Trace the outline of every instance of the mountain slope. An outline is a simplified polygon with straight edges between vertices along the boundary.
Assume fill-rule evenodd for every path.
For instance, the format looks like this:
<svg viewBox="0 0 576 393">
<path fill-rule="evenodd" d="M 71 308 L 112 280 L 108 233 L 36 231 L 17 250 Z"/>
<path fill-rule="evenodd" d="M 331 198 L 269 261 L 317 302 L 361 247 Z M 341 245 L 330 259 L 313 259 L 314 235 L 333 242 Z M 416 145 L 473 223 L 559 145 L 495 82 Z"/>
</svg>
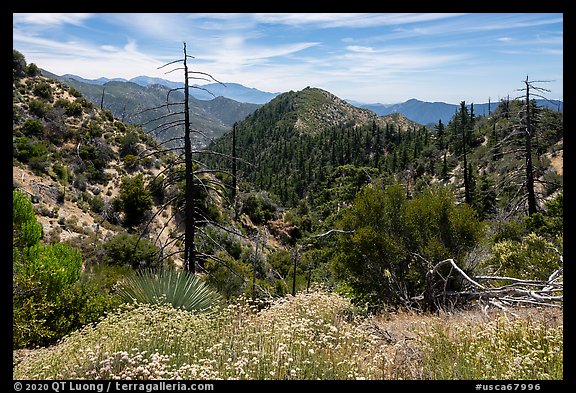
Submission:
<svg viewBox="0 0 576 393">
<path fill-rule="evenodd" d="M 408 193 L 434 183 L 441 183 L 452 188 L 458 196 L 462 191 L 463 172 L 461 132 L 458 121 L 449 118 L 441 135 L 436 127 L 426 127 L 412 121 L 398 112 L 381 117 L 368 110 L 355 107 L 330 93 L 316 88 L 307 88 L 302 91 L 283 93 L 236 125 L 236 152 L 239 159 L 238 174 L 258 189 L 265 190 L 277 196 L 284 205 L 297 206 L 303 202 L 320 213 L 321 221 L 350 201 L 363 184 L 379 178 L 405 182 Z M 522 102 L 511 102 L 507 105 L 502 103 L 492 112 L 492 116 L 477 116 L 468 141 L 468 172 L 477 178 L 482 174 L 478 187 L 489 187 L 488 182 L 496 184 L 508 176 L 516 176 L 518 181 L 499 188 L 502 197 L 502 208 L 507 209 L 503 202 L 515 199 L 515 186 L 522 183 L 522 173 L 515 170 L 522 167 L 522 154 L 496 159 L 495 148 L 504 138 L 509 148 L 521 152 L 524 140 L 518 136 L 513 144 L 503 136 L 513 132 L 521 122 Z M 542 153 L 536 172 L 546 186 L 540 188 L 543 200 L 553 193 L 561 182 L 562 174 L 549 167 L 544 156 L 554 159 L 562 148 L 562 113 L 538 106 L 538 138 L 534 142 Z M 228 133 L 209 146 L 214 151 L 227 154 L 232 153 L 232 134 Z M 215 164 L 230 170 L 230 160 L 215 160 Z"/>
<path fill-rule="evenodd" d="M 255 88 L 250 88 L 237 83 L 228 83 L 228 82 L 223 85 L 217 83 L 213 83 L 204 85 L 198 85 L 198 86 L 211 92 L 216 97 L 222 96 L 240 102 L 258 104 L 265 104 L 281 93 L 274 93 L 262 91 Z M 196 98 L 205 100 L 214 98 L 212 95 L 202 90 L 196 89 L 191 89 L 191 94 Z"/>
<path fill-rule="evenodd" d="M 307 88 L 300 91 L 281 94 L 237 124 L 236 136 L 237 154 L 244 164 L 238 165 L 241 176 L 258 187 L 276 194 L 285 204 L 295 204 L 299 199 L 318 191 L 322 184 L 338 167 L 351 164 L 357 167 L 385 165 L 387 151 L 386 144 L 392 149 L 402 138 L 411 139 L 423 127 L 396 113 L 385 118 L 377 116 L 374 112 L 355 107 L 327 91 L 315 88 Z M 233 135 L 229 132 L 209 146 L 212 151 L 230 154 Z M 230 165 L 227 161 L 215 159 L 215 165 Z"/>
<path fill-rule="evenodd" d="M 85 99 L 80 93 L 61 82 L 41 75 L 13 79 L 13 187 L 23 190 L 33 197 L 38 220 L 43 227 L 44 236 L 51 241 L 74 241 L 85 246 L 84 241 L 100 242 L 113 236 L 134 229 L 123 226 L 123 213 L 114 205 L 124 178 L 141 174 L 145 183 L 150 181 L 175 158 L 169 154 L 159 153 L 141 160 L 134 160 L 138 154 L 156 149 L 157 142 L 136 127 L 123 123 Z M 158 215 L 149 226 L 150 234 L 157 233 L 168 222 L 166 218 Z M 160 241 L 166 241 L 167 235 L 160 234 Z"/>
<path fill-rule="evenodd" d="M 59 77 L 64 78 L 76 80 L 80 82 L 91 84 L 99 85 L 103 85 L 108 82 L 114 81 L 123 82 L 127 82 L 127 80 L 123 78 L 114 78 L 110 79 L 110 78 L 101 77 L 97 79 L 88 79 L 72 74 L 65 74 Z M 50 77 L 56 77 L 52 73 L 53 76 Z"/>
<path fill-rule="evenodd" d="M 179 91 L 170 91 L 170 87 L 157 84 L 151 84 L 145 87 L 133 82 L 109 81 L 101 85 L 82 82 L 72 78 L 59 77 L 46 71 L 42 71 L 45 75 L 61 81 L 77 90 L 91 102 L 98 106 L 102 103 L 103 108 L 111 111 L 113 115 L 124 121 L 133 124 L 142 124 L 145 131 L 150 131 L 161 142 L 169 140 L 183 135 L 183 127 L 170 128 L 160 133 L 151 131 L 161 123 L 152 120 L 169 114 L 167 108 L 160 108 L 156 110 L 149 110 L 165 105 L 169 91 L 170 103 L 183 102 L 183 93 Z M 221 135 L 235 122 L 244 118 L 258 108 L 257 104 L 242 103 L 222 97 L 211 100 L 201 100 L 190 97 L 190 119 L 192 128 L 200 130 L 208 138 L 215 138 Z M 197 136 L 194 142 L 196 148 L 206 145 L 206 137 Z M 178 146 L 172 142 L 170 146 Z"/>
</svg>

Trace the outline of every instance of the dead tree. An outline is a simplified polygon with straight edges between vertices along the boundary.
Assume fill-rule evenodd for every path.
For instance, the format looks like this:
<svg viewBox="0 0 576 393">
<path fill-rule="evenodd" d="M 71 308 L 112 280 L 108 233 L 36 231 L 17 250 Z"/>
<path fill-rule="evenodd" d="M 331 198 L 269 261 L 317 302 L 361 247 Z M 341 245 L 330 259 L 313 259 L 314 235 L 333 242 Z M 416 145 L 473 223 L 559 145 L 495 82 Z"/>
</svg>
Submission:
<svg viewBox="0 0 576 393">
<path fill-rule="evenodd" d="M 525 100 L 525 154 L 526 176 L 527 201 L 528 207 L 528 214 L 531 215 L 537 212 L 538 210 L 534 188 L 534 173 L 532 161 L 532 138 L 534 131 L 532 127 L 532 123 L 530 93 L 530 89 L 541 91 L 549 92 L 549 90 L 534 86 L 533 83 L 541 83 L 547 81 L 529 81 L 528 76 L 526 76 L 525 85 L 525 89 L 519 89 L 526 91 Z M 536 94 L 532 94 L 541 97 L 541 95 Z"/>
<path fill-rule="evenodd" d="M 464 178 L 465 200 L 466 203 L 471 204 L 470 181 L 470 174 L 468 171 L 467 155 L 468 133 L 469 123 L 471 123 L 471 117 L 468 116 L 465 105 L 464 101 L 461 102 L 460 122 L 461 134 L 462 138 L 463 158 L 463 172 Z"/>
<path fill-rule="evenodd" d="M 523 81 L 526 87 L 518 91 L 525 91 L 524 95 L 516 97 L 514 101 L 506 100 L 501 103 L 505 117 L 508 118 L 513 115 L 517 119 L 505 136 L 500 136 L 494 131 L 493 135 L 499 139 L 491 148 L 494 159 L 499 159 L 504 156 L 512 156 L 516 163 L 516 168 L 509 170 L 494 183 L 495 189 L 507 190 L 510 194 L 509 202 L 504 209 L 506 213 L 504 218 L 508 218 L 519 211 L 524 210 L 528 216 L 538 212 L 542 198 L 535 186 L 538 181 L 538 165 L 540 153 L 538 145 L 538 131 L 534 125 L 538 118 L 535 113 L 536 105 L 533 97 L 541 98 L 550 101 L 538 92 L 549 92 L 549 90 L 533 85 L 535 84 L 549 81 L 531 81 L 527 78 Z M 496 119 L 494 119 L 494 130 L 496 125 Z M 536 153 L 534 149 L 534 142 L 536 146 Z"/>
<path fill-rule="evenodd" d="M 184 58 L 166 64 L 158 68 L 182 64 L 166 72 L 183 71 L 185 80 L 184 87 L 167 90 L 165 104 L 142 110 L 139 114 L 152 110 L 157 115 L 140 126 L 147 126 L 146 134 L 157 136 L 170 129 L 183 130 L 183 136 L 176 136 L 157 143 L 153 150 L 139 152 L 137 159 L 141 160 L 164 153 L 171 158 L 169 164 L 151 180 L 149 184 L 160 183 L 161 188 L 169 194 L 156 211 L 143 226 L 139 241 L 154 220 L 172 207 L 172 212 L 167 221 L 155 235 L 154 244 L 160 243 L 158 259 L 166 259 L 175 255 L 183 254 L 183 268 L 194 273 L 199 272 L 210 275 L 204 266 L 204 260 L 211 259 L 231 273 L 241 279 L 244 285 L 248 284 L 248 278 L 238 272 L 225 260 L 212 253 L 208 254 L 199 249 L 200 243 L 210 243 L 218 250 L 232 257 L 221 241 L 210 234 L 205 228 L 210 225 L 220 231 L 248 240 L 246 236 L 232 228 L 214 221 L 203 212 L 199 202 L 201 194 L 207 195 L 213 203 L 232 209 L 236 215 L 235 197 L 237 188 L 236 183 L 236 153 L 234 148 L 231 155 L 212 151 L 207 148 L 196 148 L 193 143 L 193 138 L 211 139 L 202 131 L 191 127 L 189 113 L 189 89 L 193 88 L 203 90 L 213 95 L 209 90 L 189 83 L 193 79 L 221 83 L 209 74 L 190 70 L 188 60 L 195 58 L 187 54 L 186 46 L 184 42 Z M 210 155 L 225 159 L 232 162 L 232 175 L 225 169 L 211 169 L 201 158 Z M 176 228 L 185 227 L 182 232 L 174 233 L 162 244 L 161 237 L 170 221 L 176 222 Z M 212 175 L 222 173 L 232 177 L 232 193 L 227 192 L 228 183 L 216 180 Z M 256 282 L 253 275 L 252 288 L 253 293 L 258 290 L 266 295 L 271 295 Z M 183 99 L 175 98 L 175 92 L 183 90 Z M 184 193 L 173 192 L 183 183 Z M 184 243 L 184 252 L 177 243 Z"/>
<path fill-rule="evenodd" d="M 203 215 L 200 208 L 197 204 L 199 193 L 204 192 L 209 195 L 214 192 L 221 200 L 227 201 L 226 195 L 221 188 L 222 184 L 212 179 L 207 175 L 226 171 L 209 169 L 198 157 L 204 154 L 220 154 L 194 148 L 192 144 L 192 136 L 205 136 L 203 132 L 192 128 L 190 123 L 189 90 L 193 88 L 210 92 L 206 89 L 190 84 L 191 79 L 211 81 L 223 84 L 207 73 L 189 70 L 188 60 L 195 58 L 187 53 L 186 43 L 183 43 L 183 58 L 163 65 L 159 69 L 170 66 L 182 64 L 166 72 L 183 71 L 184 77 L 184 87 L 175 88 L 168 90 L 165 104 L 152 108 L 148 108 L 140 112 L 164 110 L 161 114 L 141 125 L 152 125 L 146 133 L 157 136 L 164 131 L 177 127 L 183 127 L 185 135 L 172 138 L 157 144 L 154 151 L 146 151 L 139 154 L 138 159 L 143 159 L 161 153 L 177 152 L 179 156 L 163 171 L 156 175 L 154 182 L 161 176 L 165 176 L 163 183 L 164 187 L 184 182 L 184 200 L 179 204 L 183 206 L 184 216 L 179 225 L 183 224 L 184 230 L 182 235 L 173 237 L 173 241 L 167 242 L 162 248 L 162 257 L 167 258 L 175 253 L 164 253 L 164 249 L 170 244 L 180 241 L 184 241 L 183 266 L 185 270 L 195 273 L 198 269 L 205 271 L 203 263 L 206 256 L 196 251 L 195 239 L 200 225 L 210 222 L 209 218 Z M 162 205 L 146 224 L 146 228 L 157 215 L 179 200 L 178 195 L 174 195 Z M 183 101 L 170 101 L 171 94 L 182 89 L 184 96 Z M 177 147 L 168 147 L 167 144 L 174 142 Z M 171 218 L 177 218 L 176 212 Z"/>
<path fill-rule="evenodd" d="M 105 91 L 105 87 L 107 86 L 103 85 L 102 93 L 100 103 L 100 109 L 103 110 L 104 99 Z"/>
</svg>

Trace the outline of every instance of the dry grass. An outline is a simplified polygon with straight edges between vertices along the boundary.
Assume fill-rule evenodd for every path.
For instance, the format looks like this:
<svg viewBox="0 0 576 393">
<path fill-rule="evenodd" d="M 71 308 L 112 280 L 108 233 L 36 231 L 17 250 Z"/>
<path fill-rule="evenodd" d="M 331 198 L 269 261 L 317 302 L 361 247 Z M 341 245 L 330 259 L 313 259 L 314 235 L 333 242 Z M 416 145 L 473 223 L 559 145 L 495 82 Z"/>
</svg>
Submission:
<svg viewBox="0 0 576 393">
<path fill-rule="evenodd" d="M 506 313 L 499 310 L 491 310 L 485 313 L 478 308 L 450 313 L 442 312 L 435 315 L 425 315 L 413 312 L 400 312 L 392 314 L 385 314 L 366 320 L 382 338 L 390 343 L 386 350 L 386 357 L 391 360 L 388 378 L 395 379 L 563 379 L 562 359 L 563 353 L 563 313 L 561 309 L 554 308 L 518 307 Z"/>
</svg>

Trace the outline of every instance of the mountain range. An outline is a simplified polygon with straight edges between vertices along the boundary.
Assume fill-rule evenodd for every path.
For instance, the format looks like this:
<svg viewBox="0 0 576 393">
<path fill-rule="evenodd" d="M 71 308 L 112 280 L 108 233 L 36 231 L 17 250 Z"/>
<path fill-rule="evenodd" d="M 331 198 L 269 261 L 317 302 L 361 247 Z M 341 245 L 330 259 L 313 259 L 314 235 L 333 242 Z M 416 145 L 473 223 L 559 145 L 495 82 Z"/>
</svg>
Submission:
<svg viewBox="0 0 576 393">
<path fill-rule="evenodd" d="M 393 113 L 400 113 L 412 120 L 418 123 L 428 125 L 437 124 L 440 119 L 446 125 L 458 110 L 460 105 L 444 103 L 445 102 L 427 102 L 414 99 L 410 99 L 402 103 L 392 104 L 366 104 L 353 101 L 349 101 L 354 105 L 363 108 L 369 109 L 381 116 L 387 115 Z M 478 116 L 489 116 L 498 106 L 500 102 L 483 103 L 479 104 L 474 103 L 474 113 Z M 555 100 L 536 99 L 536 105 L 563 112 L 563 102 Z M 471 108 L 468 102 L 466 107 Z"/>
<path fill-rule="evenodd" d="M 345 100 L 356 107 L 370 110 L 381 116 L 398 113 L 417 123 L 426 125 L 437 124 L 440 119 L 445 125 L 450 121 L 460 105 L 441 102 L 427 102 L 413 98 L 404 102 L 391 104 L 373 103 L 366 103 L 350 100 Z M 262 105 L 268 102 L 280 94 L 262 91 L 254 88 L 247 87 L 237 83 L 225 83 L 224 85 L 217 83 L 202 85 L 194 85 L 202 89 L 191 89 L 189 94 L 200 100 L 209 100 L 220 96 L 243 103 L 249 103 Z M 146 76 L 139 76 L 128 80 L 120 78 L 111 78 L 85 79 L 75 75 L 67 74 L 62 76 L 71 79 L 89 84 L 102 85 L 112 81 L 123 82 L 131 82 L 146 87 L 156 84 L 163 85 L 169 88 L 183 88 L 183 83 L 170 81 L 165 79 Z M 486 116 L 493 112 L 500 102 L 498 101 L 487 103 L 474 103 L 474 111 L 476 115 Z M 536 99 L 537 105 L 563 112 L 563 102 L 558 100 Z"/>
<path fill-rule="evenodd" d="M 253 88 L 247 87 L 237 83 L 212 83 L 204 85 L 192 85 L 201 89 L 191 89 L 190 94 L 195 98 L 202 100 L 209 100 L 220 96 L 244 103 L 259 104 L 265 104 L 280 93 L 272 93 L 263 91 Z M 145 76 L 140 76 L 132 78 L 128 80 L 121 78 L 114 78 L 110 79 L 102 77 L 97 79 L 87 79 L 71 74 L 65 74 L 60 77 L 71 79 L 88 84 L 103 85 L 111 81 L 122 82 L 131 82 L 146 87 L 156 84 L 162 85 L 171 88 L 181 88 L 185 85 L 181 82 L 176 82 L 160 78 Z"/>
<path fill-rule="evenodd" d="M 154 83 L 152 79 L 147 80 L 135 78 L 140 84 L 127 80 L 101 78 L 93 80 L 88 80 L 69 75 L 58 76 L 44 70 L 43 75 L 60 81 L 80 92 L 89 101 L 111 111 L 114 116 L 123 121 L 133 124 L 142 124 L 144 130 L 151 133 L 161 141 L 165 141 L 183 135 L 182 127 L 175 127 L 163 131 L 153 130 L 160 124 L 154 120 L 170 114 L 165 106 L 168 95 L 171 103 L 181 102 L 185 99 L 182 91 L 169 91 L 175 87 Z M 241 120 L 258 108 L 259 104 L 241 102 L 221 96 L 207 100 L 198 99 L 192 96 L 189 101 L 191 125 L 193 129 L 202 130 L 202 136 L 198 135 L 194 143 L 196 147 L 204 146 L 207 139 L 216 138 L 230 128 L 234 122 Z M 175 146 L 174 142 L 169 145 Z"/>
</svg>

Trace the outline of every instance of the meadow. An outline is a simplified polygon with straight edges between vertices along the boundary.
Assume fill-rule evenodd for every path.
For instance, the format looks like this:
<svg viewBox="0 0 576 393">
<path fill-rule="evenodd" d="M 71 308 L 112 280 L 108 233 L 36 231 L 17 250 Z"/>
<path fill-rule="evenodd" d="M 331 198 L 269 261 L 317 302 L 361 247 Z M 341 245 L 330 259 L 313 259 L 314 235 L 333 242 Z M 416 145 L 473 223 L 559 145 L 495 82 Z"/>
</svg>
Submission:
<svg viewBox="0 0 576 393">
<path fill-rule="evenodd" d="M 189 312 L 164 304 L 140 304 L 124 305 L 98 322 L 70 334 L 51 347 L 14 351 L 14 379 L 194 379 L 198 380 L 235 379 L 263 380 L 306 379 L 412 379 L 425 380 L 448 379 L 563 379 L 563 322 L 561 309 L 528 307 L 515 309 L 514 314 L 493 310 L 482 312 L 479 307 L 468 310 L 427 314 L 406 311 L 384 312 L 372 316 L 361 312 L 342 296 L 321 288 L 269 302 L 240 299 L 230 304 L 217 307 L 206 313 Z"/>
</svg>

